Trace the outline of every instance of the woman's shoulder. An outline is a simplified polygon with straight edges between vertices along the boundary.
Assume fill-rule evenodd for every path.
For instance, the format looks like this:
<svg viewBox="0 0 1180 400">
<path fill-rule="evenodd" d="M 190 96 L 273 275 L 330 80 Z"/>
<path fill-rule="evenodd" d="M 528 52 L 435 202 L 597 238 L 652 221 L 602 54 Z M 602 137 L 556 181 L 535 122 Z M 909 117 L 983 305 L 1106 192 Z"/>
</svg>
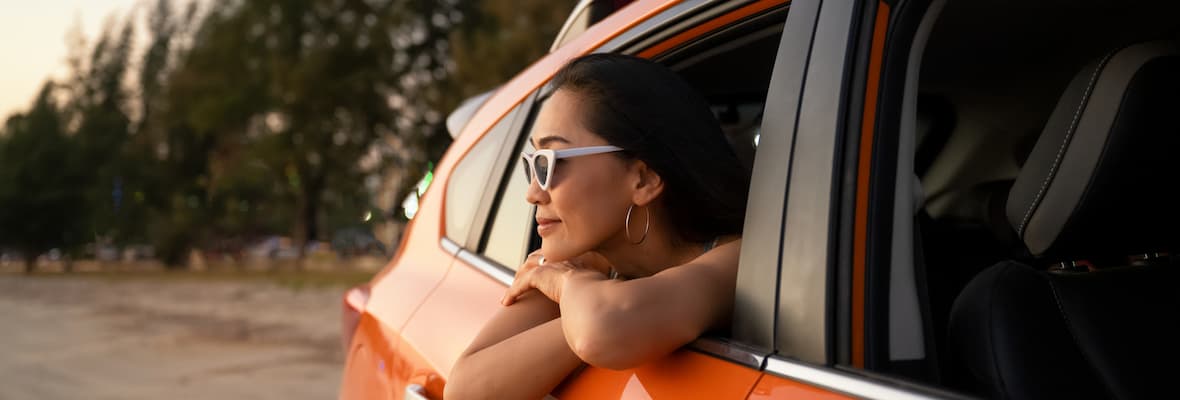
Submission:
<svg viewBox="0 0 1180 400">
<path fill-rule="evenodd" d="M 734 234 L 719 236 L 710 243 L 705 245 L 705 250 L 700 256 L 696 258 L 695 262 L 700 263 L 730 265 L 736 266 L 738 253 L 740 252 L 741 240 L 741 235 Z"/>
<path fill-rule="evenodd" d="M 723 247 L 730 248 L 740 248 L 742 238 L 740 234 L 733 234 L 731 235 L 724 235 L 716 237 L 710 244 L 706 245 L 706 249 L 705 254 L 707 254 Z"/>
<path fill-rule="evenodd" d="M 739 234 L 733 234 L 731 235 L 725 235 L 717 237 L 716 240 L 717 246 L 725 245 L 730 244 L 735 246 L 740 247 L 742 236 Z"/>
</svg>

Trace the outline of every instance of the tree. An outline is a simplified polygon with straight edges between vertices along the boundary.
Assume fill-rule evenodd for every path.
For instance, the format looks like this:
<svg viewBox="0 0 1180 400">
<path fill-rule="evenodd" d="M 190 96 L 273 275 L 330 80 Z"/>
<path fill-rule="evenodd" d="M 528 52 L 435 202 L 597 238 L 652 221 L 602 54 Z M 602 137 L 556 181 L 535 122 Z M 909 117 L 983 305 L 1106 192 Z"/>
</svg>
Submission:
<svg viewBox="0 0 1180 400">
<path fill-rule="evenodd" d="M 138 86 L 139 113 L 125 157 L 139 167 L 134 170 L 134 180 L 139 183 L 139 189 L 134 193 L 142 223 L 139 227 L 140 239 L 150 241 L 167 267 L 179 267 L 185 264 L 190 249 L 201 241 L 206 222 L 211 214 L 206 199 L 209 154 L 214 142 L 208 135 L 199 136 L 185 112 L 192 99 L 184 97 L 195 94 L 187 90 L 193 85 L 177 72 L 189 53 L 194 35 L 200 24 L 198 2 L 188 2 L 182 13 L 176 13 L 171 0 L 157 0 L 146 16 L 148 43 L 140 63 Z"/>
<path fill-rule="evenodd" d="M 60 112 L 53 99 L 54 84 L 48 81 L 41 89 L 28 114 L 11 116 L 4 127 L 4 141 L 0 143 L 0 205 L 0 246 L 18 249 L 25 260 L 25 272 L 32 272 L 38 256 L 53 248 L 75 248 L 85 241 L 85 235 L 77 222 L 85 213 L 84 177 L 79 174 L 79 166 L 72 157 L 75 148 L 65 135 Z"/>
<path fill-rule="evenodd" d="M 94 237 L 110 237 L 121 240 L 137 221 L 127 216 L 128 171 L 137 171 L 137 166 L 124 157 L 131 122 L 127 112 L 129 98 L 125 85 L 134 30 L 129 21 L 118 28 L 109 24 L 90 52 L 86 61 L 67 84 L 72 95 L 65 109 L 72 129 L 71 138 L 76 152 L 70 156 L 86 167 L 80 171 L 84 174 L 87 215 L 81 221 Z"/>
<path fill-rule="evenodd" d="M 169 84 L 169 111 L 173 121 L 181 121 L 198 144 L 197 152 L 207 152 L 207 183 L 202 201 L 220 213 L 214 218 L 221 227 L 240 227 L 237 213 L 225 212 L 248 198 L 290 205 L 289 228 L 298 248 L 321 235 L 324 215 L 368 197 L 364 180 L 388 164 L 398 162 L 441 121 L 441 114 L 430 106 L 442 96 L 434 83 L 445 76 L 446 34 L 457 16 L 454 3 L 426 1 L 296 1 L 260 0 L 230 5 L 208 15 L 197 32 L 193 49 L 185 55 Z M 240 174 L 267 176 L 261 182 Z M 249 188 L 250 181 L 265 186 Z"/>
<path fill-rule="evenodd" d="M 458 101 L 498 86 L 547 53 L 566 18 L 576 5 L 574 0 L 555 1 L 549 0 L 489 0 L 480 2 L 478 7 L 470 11 L 462 25 L 450 34 L 453 75 L 449 82 L 455 98 L 449 99 L 451 108 L 457 105 Z"/>
</svg>

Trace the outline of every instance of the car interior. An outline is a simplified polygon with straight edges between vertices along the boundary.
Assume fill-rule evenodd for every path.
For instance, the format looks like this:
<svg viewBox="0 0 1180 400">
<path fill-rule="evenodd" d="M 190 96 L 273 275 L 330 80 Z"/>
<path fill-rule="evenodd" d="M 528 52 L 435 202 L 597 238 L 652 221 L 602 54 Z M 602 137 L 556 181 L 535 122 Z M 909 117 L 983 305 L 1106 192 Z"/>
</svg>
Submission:
<svg viewBox="0 0 1180 400">
<path fill-rule="evenodd" d="M 1021 1 L 977 2 L 952 0 L 930 7 L 936 15 L 921 60 L 917 81 L 913 168 L 920 186 L 914 236 L 921 262 L 938 373 L 923 377 L 931 383 L 975 395 L 1009 398 L 1139 398 L 1166 388 L 1163 370 L 1150 366 L 1180 354 L 1171 339 L 1177 332 L 1175 311 L 1180 302 L 1164 282 L 1175 282 L 1180 236 L 1173 227 L 1180 219 L 1180 212 L 1166 190 L 1180 181 L 1180 171 L 1168 156 L 1180 148 L 1180 123 L 1173 117 L 1180 108 L 1180 3 L 1172 1 Z"/>
<path fill-rule="evenodd" d="M 655 59 L 676 71 L 703 95 L 711 105 L 732 147 L 748 169 L 752 167 L 763 109 L 765 104 L 776 52 L 782 33 L 786 14 L 779 12 L 714 35 L 684 48 L 669 53 Z"/>
</svg>

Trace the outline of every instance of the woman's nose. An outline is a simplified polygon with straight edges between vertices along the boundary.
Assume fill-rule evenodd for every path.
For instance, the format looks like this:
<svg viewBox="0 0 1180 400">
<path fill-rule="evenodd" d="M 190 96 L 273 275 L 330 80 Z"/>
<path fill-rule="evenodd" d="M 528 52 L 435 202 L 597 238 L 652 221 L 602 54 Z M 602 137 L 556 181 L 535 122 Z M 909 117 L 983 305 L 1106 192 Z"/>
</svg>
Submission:
<svg viewBox="0 0 1180 400">
<path fill-rule="evenodd" d="M 534 179 L 530 181 L 526 194 L 526 201 L 529 203 L 534 205 L 547 203 L 549 199 L 547 190 L 542 190 L 538 182 Z"/>
</svg>

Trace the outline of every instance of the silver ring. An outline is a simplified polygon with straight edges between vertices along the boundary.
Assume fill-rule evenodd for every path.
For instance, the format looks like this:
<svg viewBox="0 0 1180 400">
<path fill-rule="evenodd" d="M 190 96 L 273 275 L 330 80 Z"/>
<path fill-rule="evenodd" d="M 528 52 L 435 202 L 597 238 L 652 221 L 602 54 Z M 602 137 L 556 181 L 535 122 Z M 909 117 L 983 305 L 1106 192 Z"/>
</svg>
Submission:
<svg viewBox="0 0 1180 400">
<path fill-rule="evenodd" d="M 545 263 L 545 256 L 543 255 L 541 255 L 538 261 L 538 265 L 544 265 Z"/>
</svg>

